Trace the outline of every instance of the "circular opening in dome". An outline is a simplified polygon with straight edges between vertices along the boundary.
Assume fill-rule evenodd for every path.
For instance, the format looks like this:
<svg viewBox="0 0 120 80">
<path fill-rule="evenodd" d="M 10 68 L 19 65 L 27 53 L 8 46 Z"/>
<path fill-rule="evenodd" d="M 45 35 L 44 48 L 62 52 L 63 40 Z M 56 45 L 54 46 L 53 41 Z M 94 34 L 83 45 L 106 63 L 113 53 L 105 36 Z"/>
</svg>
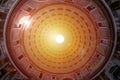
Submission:
<svg viewBox="0 0 120 80">
<path fill-rule="evenodd" d="M 60 34 L 56 35 L 56 41 L 59 45 L 60 44 L 64 42 L 64 36 Z"/>
</svg>

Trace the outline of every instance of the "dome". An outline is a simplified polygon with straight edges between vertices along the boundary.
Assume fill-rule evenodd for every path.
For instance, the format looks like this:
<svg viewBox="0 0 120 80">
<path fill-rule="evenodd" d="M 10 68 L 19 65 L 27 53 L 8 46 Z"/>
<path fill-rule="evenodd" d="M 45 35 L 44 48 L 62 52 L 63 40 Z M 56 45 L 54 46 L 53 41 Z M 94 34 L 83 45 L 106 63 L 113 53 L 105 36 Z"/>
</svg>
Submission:
<svg viewBox="0 0 120 80">
<path fill-rule="evenodd" d="M 100 71 L 104 69 L 104 67 L 111 57 L 113 53 L 115 44 L 116 44 L 116 37 L 114 21 L 113 22 L 112 16 L 109 9 L 103 0 L 99 1 L 100 0 L 18 0 L 11 9 L 8 16 L 7 17 L 4 30 L 4 37 L 6 50 L 9 58 L 18 71 L 22 74 L 27 78 L 38 80 L 87 80 L 91 79 L 97 75 Z"/>
</svg>

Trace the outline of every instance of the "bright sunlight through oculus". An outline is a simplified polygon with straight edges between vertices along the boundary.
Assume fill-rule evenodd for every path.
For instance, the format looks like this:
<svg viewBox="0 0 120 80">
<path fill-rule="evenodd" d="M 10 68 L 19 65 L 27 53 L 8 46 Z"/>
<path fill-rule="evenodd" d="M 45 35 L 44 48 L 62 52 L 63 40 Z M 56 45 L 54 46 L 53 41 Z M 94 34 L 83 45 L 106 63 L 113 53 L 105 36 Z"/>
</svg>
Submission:
<svg viewBox="0 0 120 80">
<path fill-rule="evenodd" d="M 64 36 L 60 34 L 56 36 L 56 42 L 60 44 L 64 42 Z"/>
</svg>

